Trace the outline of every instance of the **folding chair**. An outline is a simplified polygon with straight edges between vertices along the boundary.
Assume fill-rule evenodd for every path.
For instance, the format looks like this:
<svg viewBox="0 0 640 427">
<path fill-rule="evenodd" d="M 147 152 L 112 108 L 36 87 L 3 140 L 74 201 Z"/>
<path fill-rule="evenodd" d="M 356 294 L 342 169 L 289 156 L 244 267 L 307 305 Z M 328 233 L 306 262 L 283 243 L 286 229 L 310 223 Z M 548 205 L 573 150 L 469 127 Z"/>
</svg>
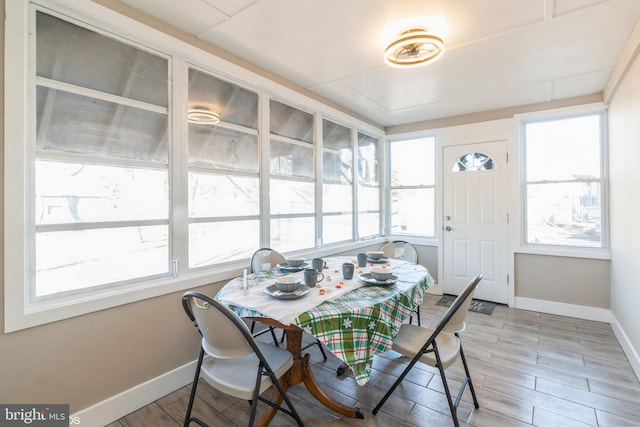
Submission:
<svg viewBox="0 0 640 427">
<path fill-rule="evenodd" d="M 417 249 L 411 244 L 402 240 L 395 240 L 384 245 L 381 250 L 384 252 L 384 256 L 387 257 L 397 259 L 402 259 L 417 264 L 419 259 Z M 419 304 L 414 312 L 416 313 L 418 326 L 421 326 L 420 308 Z M 413 313 L 410 317 L 409 322 L 411 325 L 413 318 Z"/>
<path fill-rule="evenodd" d="M 182 298 L 182 305 L 187 315 L 202 336 L 202 342 L 194 379 L 184 422 L 185 427 L 194 422 L 203 427 L 208 427 L 205 422 L 191 415 L 197 387 L 200 376 L 214 388 L 226 394 L 252 402 L 249 421 L 250 427 L 254 424 L 258 400 L 294 418 L 299 426 L 305 426 L 280 381 L 294 363 L 293 356 L 289 351 L 256 341 L 245 323 L 231 310 L 216 300 L 197 292 L 186 292 Z M 275 402 L 263 398 L 261 394 L 272 385 L 276 387 L 277 391 L 284 400 L 288 409 Z"/>
<path fill-rule="evenodd" d="M 372 411 L 374 416 L 417 362 L 421 362 L 433 367 L 437 367 L 441 376 L 454 424 L 458 427 L 457 408 L 465 388 L 468 384 L 472 396 L 475 408 L 479 408 L 478 402 L 462 347 L 458 332 L 464 329 L 464 320 L 476 288 L 483 276 L 479 275 L 469 282 L 461 294 L 457 297 L 434 329 L 423 328 L 415 325 L 402 324 L 392 348 L 405 356 L 413 358 L 381 400 Z M 462 361 L 466 376 L 458 392 L 454 403 L 445 375 L 445 369 L 452 365 L 459 357 Z"/>
</svg>

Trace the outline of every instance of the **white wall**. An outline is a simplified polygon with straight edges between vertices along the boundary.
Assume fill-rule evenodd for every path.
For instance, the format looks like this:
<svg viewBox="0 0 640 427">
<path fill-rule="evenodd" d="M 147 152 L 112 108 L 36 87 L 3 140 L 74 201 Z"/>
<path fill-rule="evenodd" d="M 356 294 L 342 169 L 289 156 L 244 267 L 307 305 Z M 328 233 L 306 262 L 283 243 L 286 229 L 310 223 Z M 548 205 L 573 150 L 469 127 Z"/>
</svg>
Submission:
<svg viewBox="0 0 640 427">
<path fill-rule="evenodd" d="M 634 365 L 636 373 L 640 372 L 638 352 L 640 348 L 640 226 L 638 222 L 640 217 L 640 60 L 636 57 L 610 102 L 609 116 L 610 207 L 611 217 L 611 304 L 614 317 L 614 327 L 622 344 L 626 347 L 627 355 Z"/>
</svg>

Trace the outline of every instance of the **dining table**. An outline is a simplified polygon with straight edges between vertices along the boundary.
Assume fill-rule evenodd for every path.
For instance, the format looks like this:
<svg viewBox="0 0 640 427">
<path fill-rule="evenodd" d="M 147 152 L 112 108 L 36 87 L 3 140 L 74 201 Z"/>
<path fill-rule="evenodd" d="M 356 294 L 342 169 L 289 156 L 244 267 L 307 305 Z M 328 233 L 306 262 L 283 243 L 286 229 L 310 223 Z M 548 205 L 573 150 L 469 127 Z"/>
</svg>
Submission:
<svg viewBox="0 0 640 427">
<path fill-rule="evenodd" d="M 323 345 L 352 370 L 356 383 L 363 387 L 370 378 L 374 355 L 389 351 L 402 323 L 408 319 L 422 300 L 424 293 L 434 282 L 426 267 L 402 260 L 383 258 L 378 260 L 368 259 L 365 266 L 358 266 L 356 256 L 335 256 L 326 258 L 319 281 L 314 287 L 307 287 L 304 283 L 304 270 L 311 267 L 310 259 L 300 266 L 292 267 L 282 264 L 257 272 L 234 278 L 222 287 L 215 297 L 234 311 L 237 315 L 285 330 L 287 348 L 294 356 L 294 365 L 283 379 L 285 391 L 290 385 L 303 383 L 312 395 L 328 408 L 345 416 L 363 419 L 363 413 L 359 408 L 346 405 L 326 393 L 315 380 L 309 362 L 309 354 L 302 354 L 302 334 L 307 333 L 318 339 Z M 276 292 L 274 284 L 277 278 L 287 276 L 300 279 L 301 283 L 297 294 Z M 375 267 L 384 268 L 392 274 L 389 280 L 379 281 L 372 277 L 370 270 Z M 342 266 L 345 262 L 355 264 L 353 277 L 346 280 L 342 273 Z M 274 408 L 263 415 L 256 425 L 268 425 L 276 412 Z M 274 399 L 281 401 L 276 391 Z"/>
</svg>

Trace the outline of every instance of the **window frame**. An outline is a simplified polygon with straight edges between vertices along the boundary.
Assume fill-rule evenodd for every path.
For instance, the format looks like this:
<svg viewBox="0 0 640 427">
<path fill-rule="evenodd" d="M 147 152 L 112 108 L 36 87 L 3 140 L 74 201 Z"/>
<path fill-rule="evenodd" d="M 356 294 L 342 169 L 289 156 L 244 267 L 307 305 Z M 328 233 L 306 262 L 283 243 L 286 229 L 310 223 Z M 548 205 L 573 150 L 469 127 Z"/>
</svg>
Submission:
<svg viewBox="0 0 640 427">
<path fill-rule="evenodd" d="M 386 214 L 384 216 L 386 235 L 400 239 L 407 239 L 427 245 L 432 246 L 439 246 L 438 219 L 438 214 L 439 204 L 438 200 L 440 193 L 439 184 L 439 174 L 438 139 L 435 133 L 421 133 L 401 136 L 395 135 L 387 139 L 385 146 L 385 174 L 386 178 L 385 199 Z M 394 189 L 433 189 L 433 235 L 428 235 L 405 233 L 397 233 L 393 232 L 392 227 L 391 215 L 392 209 L 392 198 L 391 194 Z M 392 185 L 392 173 L 391 144 L 398 142 L 403 142 L 415 140 L 425 140 L 428 139 L 433 139 L 433 184 L 427 185 L 402 185 L 396 186 Z"/>
<path fill-rule="evenodd" d="M 515 245 L 514 250 L 519 253 L 599 259 L 610 259 L 609 226 L 610 217 L 609 212 L 609 200 L 608 145 L 607 111 L 605 106 L 600 103 L 524 114 L 517 116 L 519 163 L 519 183 L 518 187 L 519 197 L 519 223 L 517 235 L 519 239 L 519 245 Z M 526 125 L 531 123 L 550 122 L 581 117 L 585 116 L 599 116 L 600 122 L 600 177 L 601 196 L 601 246 L 596 247 L 541 243 L 531 243 L 527 241 L 528 214 L 527 207 L 527 183 L 526 156 Z M 575 182 L 581 182 L 584 180 L 576 180 Z"/>
<path fill-rule="evenodd" d="M 35 135 L 31 126 L 35 122 L 34 63 L 30 56 L 35 52 L 29 32 L 36 9 L 61 17 L 65 20 L 170 58 L 169 71 L 171 77 L 169 107 L 170 156 L 169 175 L 173 189 L 181 188 L 183 192 L 171 195 L 174 204 L 183 205 L 187 202 L 185 190 L 187 172 L 185 144 L 187 140 L 186 118 L 180 119 L 180 111 L 187 111 L 187 90 L 178 86 L 186 80 L 188 66 L 194 66 L 216 77 L 257 92 L 260 104 L 259 157 L 261 201 L 260 213 L 262 228 L 268 220 L 268 183 L 263 150 L 269 139 L 267 106 L 271 97 L 289 105 L 301 105 L 305 111 L 313 111 L 315 118 L 328 117 L 379 138 L 384 136 L 383 129 L 362 121 L 315 99 L 215 55 L 215 50 L 196 46 L 155 29 L 97 3 L 78 0 L 32 0 L 28 2 L 8 2 L 5 6 L 5 85 L 5 131 L 4 135 L 5 173 L 4 198 L 5 332 L 10 332 L 212 283 L 227 280 L 242 273 L 247 260 L 226 263 L 209 268 L 175 269 L 173 275 L 116 287 L 107 287 L 36 305 L 30 304 L 24 280 L 30 274 L 28 260 L 33 247 L 24 239 L 31 225 L 27 212 L 33 212 L 32 181 L 33 167 L 29 162 L 29 154 L 35 145 Z M 186 251 L 188 215 L 184 209 L 176 209 L 169 220 L 173 226 L 171 259 Z M 345 250 L 364 245 L 352 239 L 336 247 Z M 323 254 L 322 246 L 317 243 L 308 252 Z M 188 260 L 178 258 L 179 265 L 188 266 Z M 261 232 L 261 242 L 268 240 L 268 233 Z M 316 227 L 321 218 L 316 210 Z M 177 163 L 170 158 L 184 159 Z M 5 141 L 20 141 L 10 145 Z M 354 203 L 354 216 L 357 211 Z"/>
</svg>

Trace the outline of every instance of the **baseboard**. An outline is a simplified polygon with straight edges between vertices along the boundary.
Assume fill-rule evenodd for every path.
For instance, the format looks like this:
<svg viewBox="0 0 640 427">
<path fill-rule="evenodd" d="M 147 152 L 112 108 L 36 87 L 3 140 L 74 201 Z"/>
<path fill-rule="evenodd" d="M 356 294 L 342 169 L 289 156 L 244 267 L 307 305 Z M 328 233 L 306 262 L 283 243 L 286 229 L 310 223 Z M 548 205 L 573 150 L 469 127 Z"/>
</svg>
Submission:
<svg viewBox="0 0 640 427">
<path fill-rule="evenodd" d="M 615 315 L 612 315 L 612 320 L 611 325 L 614 333 L 633 369 L 638 380 L 640 380 L 640 356 L 629 339 L 627 335 L 620 325 Z"/>
<path fill-rule="evenodd" d="M 588 320 L 611 323 L 612 319 L 612 315 L 611 310 L 607 309 L 576 305 L 528 298 L 515 297 L 515 308 L 520 309 L 571 317 Z"/>
<path fill-rule="evenodd" d="M 77 419 L 80 425 L 97 426 L 105 426 L 121 418 L 192 382 L 197 361 L 193 361 L 134 387 L 71 415 Z"/>
</svg>

